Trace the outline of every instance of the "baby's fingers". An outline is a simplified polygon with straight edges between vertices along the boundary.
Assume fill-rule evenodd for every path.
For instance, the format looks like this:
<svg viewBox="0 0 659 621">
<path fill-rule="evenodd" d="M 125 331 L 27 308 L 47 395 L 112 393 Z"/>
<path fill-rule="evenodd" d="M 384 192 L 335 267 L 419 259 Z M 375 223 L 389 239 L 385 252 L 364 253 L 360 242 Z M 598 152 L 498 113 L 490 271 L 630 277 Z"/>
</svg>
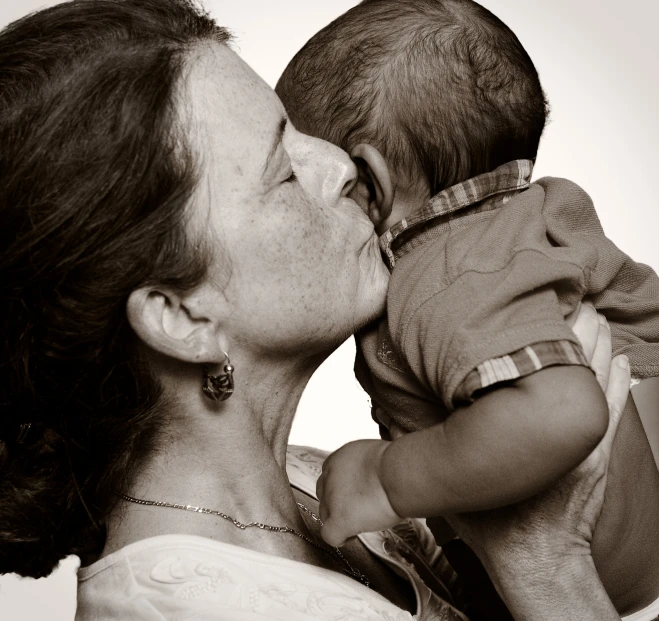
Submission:
<svg viewBox="0 0 659 621">
<path fill-rule="evenodd" d="M 316 485 L 316 495 L 318 500 L 322 503 L 325 496 L 326 474 L 323 472 L 318 479 Z"/>
<path fill-rule="evenodd" d="M 341 508 L 332 504 L 334 496 L 331 492 L 332 486 L 327 484 L 328 476 L 324 471 L 317 481 L 316 490 L 317 496 L 320 502 L 319 507 L 319 516 L 322 524 L 320 533 L 324 541 L 331 546 L 338 547 L 342 545 L 352 534 L 345 531 L 345 521 L 337 518 L 336 516 L 342 513 Z"/>
<path fill-rule="evenodd" d="M 343 546 L 348 538 L 354 535 L 354 533 L 348 533 L 340 526 L 340 522 L 330 516 L 323 520 L 323 525 L 321 528 L 321 535 L 324 541 L 329 545 L 335 547 L 339 547 Z"/>
</svg>

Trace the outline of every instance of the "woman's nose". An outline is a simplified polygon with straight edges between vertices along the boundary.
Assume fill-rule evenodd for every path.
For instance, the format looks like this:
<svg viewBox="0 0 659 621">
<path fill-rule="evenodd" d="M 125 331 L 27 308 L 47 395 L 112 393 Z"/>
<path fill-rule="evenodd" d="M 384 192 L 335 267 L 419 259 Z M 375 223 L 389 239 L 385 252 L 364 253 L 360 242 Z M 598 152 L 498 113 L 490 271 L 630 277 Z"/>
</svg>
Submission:
<svg viewBox="0 0 659 621">
<path fill-rule="evenodd" d="M 356 166 L 346 153 L 345 154 L 349 161 L 348 165 L 346 166 L 345 173 L 345 178 L 343 182 L 343 186 L 340 195 L 342 197 L 347 197 L 351 192 L 357 184 L 358 176 L 358 172 Z"/>
<path fill-rule="evenodd" d="M 298 169 L 301 175 L 308 174 L 307 182 L 311 190 L 321 195 L 324 203 L 330 207 L 335 207 L 341 199 L 347 197 L 355 186 L 358 178 L 357 169 L 347 153 L 335 145 L 320 139 L 299 133 L 297 133 L 296 140 L 289 148 L 289 152 L 294 160 L 301 164 Z"/>
<path fill-rule="evenodd" d="M 326 158 L 329 165 L 326 169 L 325 175 L 324 189 L 323 193 L 329 204 L 333 206 L 337 204 L 341 198 L 347 197 L 356 185 L 358 177 L 356 166 L 347 153 L 335 146 L 328 143 L 324 143 L 328 152 Z"/>
</svg>

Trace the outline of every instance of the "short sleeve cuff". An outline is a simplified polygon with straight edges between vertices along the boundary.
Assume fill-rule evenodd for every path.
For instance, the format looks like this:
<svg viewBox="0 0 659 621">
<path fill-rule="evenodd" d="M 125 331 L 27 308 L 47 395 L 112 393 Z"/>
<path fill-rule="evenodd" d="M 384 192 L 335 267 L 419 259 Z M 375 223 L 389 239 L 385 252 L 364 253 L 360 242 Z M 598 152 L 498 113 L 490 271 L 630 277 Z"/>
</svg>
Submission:
<svg viewBox="0 0 659 621">
<path fill-rule="evenodd" d="M 589 366 L 580 346 L 568 340 L 546 341 L 532 344 L 507 355 L 489 359 L 480 364 L 468 374 L 455 393 L 454 398 L 455 403 L 474 401 L 477 392 L 500 383 L 518 379 L 532 374 L 544 368 L 561 365 L 570 365 Z"/>
</svg>

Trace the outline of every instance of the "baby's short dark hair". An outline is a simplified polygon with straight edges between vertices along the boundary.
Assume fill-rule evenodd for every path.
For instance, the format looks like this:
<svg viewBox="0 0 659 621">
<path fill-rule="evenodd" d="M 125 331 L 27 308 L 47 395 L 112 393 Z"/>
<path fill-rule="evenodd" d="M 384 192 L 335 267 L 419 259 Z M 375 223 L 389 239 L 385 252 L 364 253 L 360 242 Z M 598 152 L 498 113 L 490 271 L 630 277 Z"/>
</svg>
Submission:
<svg viewBox="0 0 659 621">
<path fill-rule="evenodd" d="M 515 159 L 535 159 L 549 109 L 535 67 L 515 34 L 493 14 L 471 0 L 365 0 L 316 34 L 293 59 L 279 81 L 276 89 L 299 130 L 335 143 L 348 151 L 362 141 L 380 148 L 389 165 L 412 174 L 425 174 L 432 194 Z"/>
</svg>

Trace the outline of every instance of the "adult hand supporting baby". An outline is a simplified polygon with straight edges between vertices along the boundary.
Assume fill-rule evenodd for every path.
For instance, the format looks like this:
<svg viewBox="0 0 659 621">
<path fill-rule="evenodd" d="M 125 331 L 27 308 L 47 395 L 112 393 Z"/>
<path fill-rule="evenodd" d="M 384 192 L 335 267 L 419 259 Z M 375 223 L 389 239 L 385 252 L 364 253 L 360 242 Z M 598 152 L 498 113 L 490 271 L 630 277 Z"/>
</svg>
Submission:
<svg viewBox="0 0 659 621">
<path fill-rule="evenodd" d="M 606 320 L 597 314 L 591 304 L 583 303 L 573 328 L 606 396 L 609 407 L 610 419 L 607 433 L 592 454 L 577 468 L 546 491 L 524 502 L 495 510 L 447 517 L 450 524 L 466 543 L 477 553 L 501 596 L 515 618 L 531 620 L 541 617 L 545 621 L 552 619 L 607 620 L 620 618 L 606 595 L 597 575 L 590 552 L 590 544 L 602 507 L 608 467 L 613 441 L 629 392 L 630 380 L 629 363 L 624 355 L 611 360 L 611 335 Z M 551 600 L 553 606 L 545 606 Z"/>
</svg>

